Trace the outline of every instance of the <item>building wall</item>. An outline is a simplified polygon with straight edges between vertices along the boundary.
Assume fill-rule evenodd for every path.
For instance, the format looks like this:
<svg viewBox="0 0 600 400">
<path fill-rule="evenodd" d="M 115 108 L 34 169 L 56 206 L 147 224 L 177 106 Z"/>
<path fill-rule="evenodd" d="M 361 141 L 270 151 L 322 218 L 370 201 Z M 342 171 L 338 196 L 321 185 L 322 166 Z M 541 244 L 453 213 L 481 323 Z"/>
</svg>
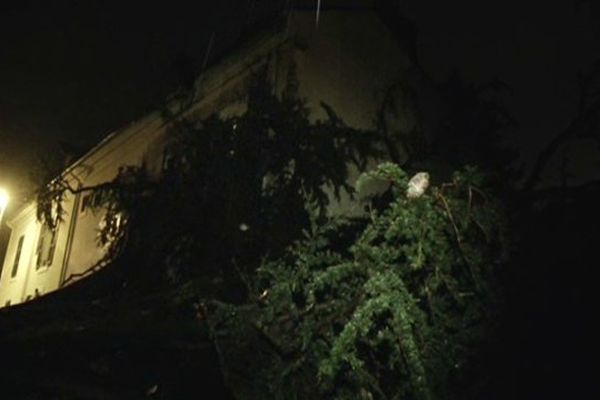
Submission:
<svg viewBox="0 0 600 400">
<path fill-rule="evenodd" d="M 90 187 L 113 180 L 117 176 L 119 169 L 125 166 L 138 166 L 144 164 L 151 173 L 159 170 L 162 159 L 161 143 L 164 132 L 164 121 L 156 114 L 151 114 L 145 118 L 117 132 L 114 139 L 104 145 L 74 168 L 71 173 L 83 187 Z M 105 253 L 105 249 L 97 244 L 97 234 L 104 214 L 89 207 L 83 208 L 86 203 L 86 197 L 92 193 L 85 191 L 79 194 L 76 202 L 71 203 L 71 215 L 64 225 L 65 231 L 71 225 L 72 240 L 64 267 L 63 280 L 71 280 L 73 276 L 77 276 L 83 273 L 100 260 Z"/>
<path fill-rule="evenodd" d="M 290 16 L 289 33 L 296 36 L 305 50 L 298 49 L 294 57 L 298 68 L 298 74 L 301 79 L 300 95 L 307 98 L 314 119 L 325 118 L 326 114 L 320 105 L 321 101 L 332 107 L 349 126 L 366 129 L 373 127 L 377 109 L 390 85 L 401 80 L 410 64 L 393 37 L 374 12 L 354 11 L 328 11 L 322 13 L 317 26 L 314 12 L 295 12 Z"/>
<path fill-rule="evenodd" d="M 0 305 L 5 306 L 7 303 L 14 304 L 20 303 L 26 295 L 27 282 L 32 274 L 32 269 L 35 265 L 35 250 L 39 233 L 39 224 L 36 224 L 35 215 L 35 207 L 31 205 L 22 210 L 9 225 L 12 229 L 11 238 L 8 245 L 0 282 Z M 12 277 L 12 272 L 17 250 L 19 239 L 24 237 L 16 275 Z"/>
<path fill-rule="evenodd" d="M 411 65 L 409 58 L 405 55 L 391 33 L 374 11 L 354 10 L 350 9 L 341 11 L 332 10 L 321 12 L 318 26 L 314 10 L 299 11 L 290 15 L 288 33 L 300 45 L 293 50 L 293 58 L 300 83 L 299 94 L 306 99 L 313 121 L 328 118 L 321 102 L 330 106 L 340 119 L 350 127 L 367 130 L 375 128 L 375 123 L 378 111 L 391 87 L 404 80 Z M 359 214 L 363 212 L 362 206 L 343 191 L 340 201 L 333 200 L 329 210 L 331 214 Z M 360 173 L 352 165 L 349 172 L 348 182 L 353 186 Z M 393 113 L 400 114 L 403 107 L 402 100 L 397 98 Z M 408 115 L 403 115 L 398 122 L 406 124 Z M 406 130 L 406 125 L 393 127 L 391 129 Z M 378 160 L 372 160 L 371 167 L 376 164 Z M 335 199 L 331 191 L 331 199 Z M 399 156 L 406 157 L 406 153 Z"/>
<path fill-rule="evenodd" d="M 333 11 L 323 12 L 317 28 L 313 12 L 299 12 L 291 14 L 287 31 L 260 38 L 200 76 L 195 87 L 195 103 L 182 115 L 194 119 L 202 119 L 215 112 L 229 116 L 242 113 L 245 107 L 247 85 L 253 74 L 266 66 L 276 89 L 280 91 L 285 84 L 291 66 L 295 65 L 300 86 L 300 96 L 307 99 L 313 121 L 327 116 L 319 102 L 328 103 L 349 126 L 361 129 L 372 128 L 377 109 L 383 99 L 387 87 L 401 79 L 407 64 L 393 38 L 373 12 L 364 13 Z M 87 192 L 76 195 L 68 195 L 63 206 L 67 212 L 58 232 L 57 245 L 52 265 L 36 269 L 35 251 L 41 228 L 35 217 L 35 204 L 28 205 L 10 222 L 13 230 L 7 251 L 0 283 L 0 307 L 10 300 L 11 304 L 22 302 L 30 296 L 55 290 L 65 282 L 72 282 L 89 270 L 104 254 L 105 250 L 97 244 L 97 234 L 103 213 L 81 208 Z M 92 186 L 112 180 L 123 165 L 144 165 L 153 176 L 160 174 L 164 145 L 167 139 L 168 126 L 159 113 L 155 112 L 113 133 L 63 173 L 73 186 Z M 10 274 L 19 237 L 23 234 L 25 238 L 17 277 L 11 279 Z M 358 206 L 346 197 L 333 207 L 338 212 L 352 210 Z M 354 182 L 357 175 L 356 171 L 349 179 Z"/>
</svg>

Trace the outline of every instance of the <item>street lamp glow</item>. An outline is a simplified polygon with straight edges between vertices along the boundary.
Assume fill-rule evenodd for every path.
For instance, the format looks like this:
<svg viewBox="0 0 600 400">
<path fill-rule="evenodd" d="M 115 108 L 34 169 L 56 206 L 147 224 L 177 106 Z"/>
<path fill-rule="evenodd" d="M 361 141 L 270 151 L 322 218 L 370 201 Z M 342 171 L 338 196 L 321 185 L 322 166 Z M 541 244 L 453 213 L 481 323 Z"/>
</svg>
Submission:
<svg viewBox="0 0 600 400">
<path fill-rule="evenodd" d="M 5 210 L 7 205 L 9 201 L 9 197 L 8 194 L 5 189 L 0 188 L 0 231 L 2 227 L 2 221 Z"/>
<path fill-rule="evenodd" d="M 9 199 L 8 193 L 4 189 L 0 188 L 0 216 L 5 209 L 8 203 Z"/>
</svg>

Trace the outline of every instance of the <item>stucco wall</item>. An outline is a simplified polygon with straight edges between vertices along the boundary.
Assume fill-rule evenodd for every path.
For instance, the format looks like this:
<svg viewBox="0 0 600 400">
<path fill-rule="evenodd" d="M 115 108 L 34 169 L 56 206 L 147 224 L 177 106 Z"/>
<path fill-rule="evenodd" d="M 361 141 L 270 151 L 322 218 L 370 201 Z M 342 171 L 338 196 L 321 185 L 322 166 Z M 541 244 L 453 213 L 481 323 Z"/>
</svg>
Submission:
<svg viewBox="0 0 600 400">
<path fill-rule="evenodd" d="M 292 57 L 297 69 L 300 96 L 306 98 L 312 121 L 328 117 L 321 105 L 321 101 L 331 107 L 344 123 L 356 129 L 374 129 L 378 109 L 382 104 L 386 93 L 391 87 L 406 78 L 406 72 L 411 66 L 408 58 L 403 53 L 393 36 L 374 11 L 356 10 L 335 11 L 331 10 L 322 12 L 317 26 L 313 10 L 293 12 L 289 20 L 288 35 L 299 45 L 294 48 Z M 348 193 L 343 192 L 340 202 L 333 200 L 328 212 L 332 214 L 346 213 L 359 214 L 363 212 L 361 204 L 350 199 Z M 353 186 L 360 171 L 351 166 L 348 181 Z M 377 160 L 372 160 L 371 166 L 377 165 Z M 395 106 L 400 110 L 403 105 L 399 103 Z M 330 190 L 332 200 L 334 192 Z"/>
<path fill-rule="evenodd" d="M 391 34 L 373 11 L 327 11 L 321 13 L 319 24 L 315 25 L 315 12 L 303 11 L 294 13 L 290 17 L 288 34 L 297 37 L 301 45 L 305 45 L 305 50 L 298 49 L 294 57 L 297 65 L 300 82 L 300 95 L 307 98 L 314 119 L 325 118 L 325 114 L 319 103 L 324 102 L 333 108 L 348 125 L 358 128 L 372 128 L 377 108 L 381 104 L 385 92 L 392 84 L 401 80 L 409 63 Z"/>
</svg>

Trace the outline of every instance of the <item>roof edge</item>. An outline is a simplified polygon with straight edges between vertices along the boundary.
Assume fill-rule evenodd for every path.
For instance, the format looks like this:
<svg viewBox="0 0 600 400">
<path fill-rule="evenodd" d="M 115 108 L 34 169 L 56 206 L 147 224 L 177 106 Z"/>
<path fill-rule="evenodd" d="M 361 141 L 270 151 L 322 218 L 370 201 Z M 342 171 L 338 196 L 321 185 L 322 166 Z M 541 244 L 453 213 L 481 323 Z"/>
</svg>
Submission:
<svg viewBox="0 0 600 400">
<path fill-rule="evenodd" d="M 292 10 L 311 10 L 316 12 L 317 10 L 321 11 L 342 10 L 355 11 L 373 10 L 375 7 L 375 0 L 295 0 L 291 6 Z"/>
</svg>

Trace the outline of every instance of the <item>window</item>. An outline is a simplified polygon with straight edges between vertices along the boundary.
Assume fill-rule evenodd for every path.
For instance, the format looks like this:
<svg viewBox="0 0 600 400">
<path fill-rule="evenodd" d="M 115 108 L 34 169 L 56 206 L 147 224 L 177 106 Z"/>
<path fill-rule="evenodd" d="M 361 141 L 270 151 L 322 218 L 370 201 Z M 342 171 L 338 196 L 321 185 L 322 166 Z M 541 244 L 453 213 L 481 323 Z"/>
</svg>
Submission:
<svg viewBox="0 0 600 400">
<path fill-rule="evenodd" d="M 92 192 L 87 194 L 82 197 L 81 201 L 80 212 L 81 214 L 85 214 L 88 209 L 92 209 L 92 211 L 100 206 L 101 196 L 97 195 L 97 194 Z"/>
<path fill-rule="evenodd" d="M 36 264 L 36 269 L 46 266 L 50 266 L 52 264 L 55 251 L 58 231 L 58 225 L 54 230 L 50 228 L 47 224 L 42 224 L 40 235 L 36 252 L 37 259 Z"/>
<path fill-rule="evenodd" d="M 83 213 L 91 206 L 92 198 L 92 194 L 88 194 L 82 197 L 81 203 L 80 212 Z"/>
<path fill-rule="evenodd" d="M 19 263 L 23 245 L 24 239 L 24 235 L 21 235 L 19 239 L 15 256 L 11 273 L 11 278 L 13 278 L 17 275 Z"/>
</svg>

